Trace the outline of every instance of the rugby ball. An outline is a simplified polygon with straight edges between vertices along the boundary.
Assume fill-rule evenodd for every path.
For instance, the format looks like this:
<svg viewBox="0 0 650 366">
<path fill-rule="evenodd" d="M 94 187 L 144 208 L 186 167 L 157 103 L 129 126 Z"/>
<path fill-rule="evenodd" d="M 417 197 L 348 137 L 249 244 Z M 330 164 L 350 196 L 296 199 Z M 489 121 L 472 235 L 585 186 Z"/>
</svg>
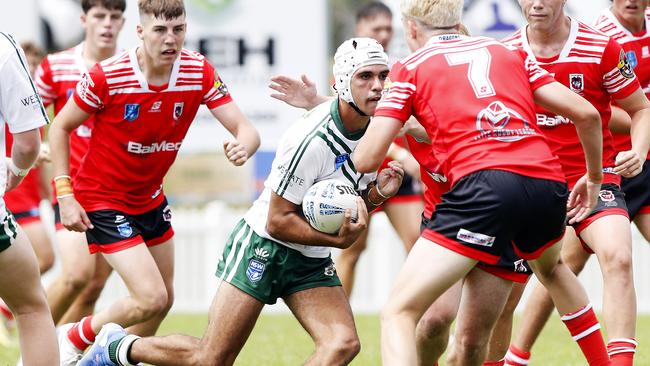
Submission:
<svg viewBox="0 0 650 366">
<path fill-rule="evenodd" d="M 343 223 L 346 209 L 351 209 L 352 219 L 355 222 L 358 216 L 356 200 L 358 196 L 352 185 L 335 179 L 328 179 L 316 183 L 310 187 L 303 199 L 302 205 L 304 216 L 313 228 L 319 231 L 331 234 L 337 233 Z"/>
</svg>

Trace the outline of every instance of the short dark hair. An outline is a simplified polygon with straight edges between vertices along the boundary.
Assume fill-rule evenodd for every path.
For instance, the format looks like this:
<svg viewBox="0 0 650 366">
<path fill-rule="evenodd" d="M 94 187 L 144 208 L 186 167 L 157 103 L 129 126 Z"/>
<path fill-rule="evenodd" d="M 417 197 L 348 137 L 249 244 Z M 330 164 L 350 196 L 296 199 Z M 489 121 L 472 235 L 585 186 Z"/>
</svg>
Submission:
<svg viewBox="0 0 650 366">
<path fill-rule="evenodd" d="M 85 14 L 92 8 L 98 6 L 103 7 L 109 10 L 118 10 L 124 12 L 126 8 L 126 0 L 81 0 L 82 9 Z"/>
<path fill-rule="evenodd" d="M 183 0 L 139 0 L 138 3 L 139 11 L 140 15 L 147 14 L 152 15 L 156 18 L 168 19 L 174 19 L 186 14 L 185 13 L 185 8 Z"/>
<path fill-rule="evenodd" d="M 373 18 L 380 14 L 384 14 L 391 18 L 392 18 L 392 12 L 389 7 L 380 1 L 372 1 L 358 10 L 356 16 L 356 21 L 357 23 L 363 19 Z"/>
</svg>

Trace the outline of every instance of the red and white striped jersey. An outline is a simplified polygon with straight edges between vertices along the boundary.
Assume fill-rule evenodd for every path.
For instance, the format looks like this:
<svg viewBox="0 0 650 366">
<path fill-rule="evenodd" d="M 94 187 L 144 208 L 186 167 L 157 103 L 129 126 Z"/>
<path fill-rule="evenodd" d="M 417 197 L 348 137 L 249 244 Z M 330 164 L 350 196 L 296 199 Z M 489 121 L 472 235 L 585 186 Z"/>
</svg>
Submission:
<svg viewBox="0 0 650 366">
<path fill-rule="evenodd" d="M 40 64 L 35 75 L 35 82 L 45 106 L 53 104 L 55 115 L 59 112 L 72 95 L 77 84 L 81 79 L 82 75 L 88 72 L 82 53 L 84 44 L 82 43 L 74 47 L 64 51 L 48 55 Z M 75 176 L 83 158 L 87 152 L 93 125 L 93 118 L 92 116 L 70 134 L 70 175 Z"/>
<path fill-rule="evenodd" d="M 618 42 L 626 53 L 627 59 L 634 71 L 646 96 L 650 97 L 650 32 L 648 32 L 650 25 L 650 9 L 646 9 L 645 13 L 646 15 L 645 27 L 643 31 L 637 33 L 633 33 L 626 29 L 617 19 L 610 9 L 606 9 L 596 21 L 595 27 Z M 631 149 L 631 142 L 629 134 L 619 134 L 613 133 L 614 147 L 616 151 L 627 151 Z M 650 152 L 647 157 L 650 159 Z"/>
<path fill-rule="evenodd" d="M 639 88 L 639 84 L 621 46 L 608 36 L 597 30 L 572 18 L 569 37 L 564 47 L 558 55 L 548 58 L 535 57 L 528 40 L 524 27 L 503 42 L 521 48 L 543 68 L 553 75 L 555 79 L 589 101 L 600 113 L 602 121 L 604 183 L 620 184 L 620 176 L 613 174 L 616 153 L 613 147 L 611 133 L 608 128 L 608 123 L 611 116 L 611 100 L 627 97 Z M 537 124 L 546 135 L 553 151 L 559 158 L 571 188 L 586 171 L 584 153 L 575 127 L 571 121 L 564 117 L 537 107 Z"/>
<path fill-rule="evenodd" d="M 535 113 L 532 91 L 553 81 L 552 77 L 521 51 L 490 38 L 453 35 L 444 35 L 433 38 L 422 48 L 394 65 L 385 84 L 386 90 L 374 116 L 384 116 L 394 118 L 404 122 L 412 115 L 424 126 L 431 139 L 432 153 L 452 185 L 463 177 L 476 171 L 490 169 L 503 170 L 531 177 L 565 182 L 558 160 L 552 154 L 545 138 L 534 123 Z"/>
<path fill-rule="evenodd" d="M 113 209 L 132 214 L 139 214 L 150 210 L 163 203 L 162 180 L 175 158 L 186 134 L 201 104 L 206 104 L 210 110 L 233 101 L 226 87 L 204 56 L 184 49 L 173 65 L 169 83 L 161 86 L 149 85 L 138 64 L 135 47 L 95 65 L 76 87 L 73 98 L 79 107 L 95 116 L 95 123 L 87 154 L 74 181 L 74 188 L 78 200 L 87 211 Z"/>
</svg>

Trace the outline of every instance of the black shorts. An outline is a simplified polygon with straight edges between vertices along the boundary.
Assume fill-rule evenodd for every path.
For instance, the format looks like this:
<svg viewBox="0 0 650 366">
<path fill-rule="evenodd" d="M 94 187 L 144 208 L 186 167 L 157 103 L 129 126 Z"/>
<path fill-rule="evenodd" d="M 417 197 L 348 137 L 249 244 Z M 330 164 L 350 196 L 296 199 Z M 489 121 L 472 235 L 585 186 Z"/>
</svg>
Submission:
<svg viewBox="0 0 650 366">
<path fill-rule="evenodd" d="M 560 240 L 565 231 L 566 207 L 568 189 L 566 183 L 528 177 L 504 171 L 494 170 L 486 170 L 476 172 L 464 177 L 453 186 L 451 190 L 442 196 L 442 202 L 437 205 L 431 221 L 423 232 L 422 237 L 468 257 L 493 265 L 498 264 L 501 258 L 508 253 L 508 246 L 520 257 L 527 260 L 536 259 L 549 246 Z"/>
<path fill-rule="evenodd" d="M 61 217 L 59 207 L 59 202 L 52 204 L 52 208 L 54 213 L 54 220 L 55 230 L 60 230 L 65 229 L 61 221 Z"/>
<path fill-rule="evenodd" d="M 597 202 L 597 206 L 587 218 L 579 222 L 572 225 L 577 235 L 590 225 L 595 221 L 602 217 L 612 215 L 621 215 L 629 218 L 624 194 L 620 187 L 614 184 L 602 184 Z"/>
<path fill-rule="evenodd" d="M 533 273 L 527 261 L 523 260 L 514 252 L 514 248 L 512 246 L 508 246 L 504 255 L 499 260 L 497 264 L 493 265 L 482 262 L 477 263 L 478 268 L 495 276 L 503 279 L 521 283 L 525 283 Z M 420 228 L 422 232 L 431 220 L 423 215 Z"/>
<path fill-rule="evenodd" d="M 32 209 L 15 213 L 13 215 L 18 224 L 22 226 L 41 220 L 40 215 L 40 211 L 39 207 L 34 207 Z"/>
<path fill-rule="evenodd" d="M 650 160 L 646 160 L 643 166 L 642 173 L 630 179 L 622 178 L 621 183 L 621 187 L 625 195 L 625 200 L 630 219 L 634 219 L 639 214 L 650 214 Z"/>
<path fill-rule="evenodd" d="M 148 246 L 154 246 L 162 243 L 172 238 L 174 234 L 171 224 L 171 210 L 166 199 L 159 206 L 145 213 L 134 215 L 115 210 L 103 210 L 88 212 L 88 216 L 94 227 L 86 232 L 90 252 L 112 253 L 127 249 L 144 242 Z"/>
</svg>

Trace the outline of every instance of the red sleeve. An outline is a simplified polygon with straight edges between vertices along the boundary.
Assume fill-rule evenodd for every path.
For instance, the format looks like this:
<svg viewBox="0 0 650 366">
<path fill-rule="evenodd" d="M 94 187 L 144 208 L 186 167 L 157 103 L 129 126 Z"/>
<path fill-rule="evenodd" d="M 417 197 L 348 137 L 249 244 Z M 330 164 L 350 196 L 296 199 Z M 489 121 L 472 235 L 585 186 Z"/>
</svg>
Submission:
<svg viewBox="0 0 650 366">
<path fill-rule="evenodd" d="M 94 113 L 104 107 L 105 100 L 108 95 L 107 85 L 105 75 L 100 65 L 101 64 L 96 64 L 88 73 L 83 75 L 81 80 L 77 84 L 73 96 L 76 103 L 80 108 L 88 113 Z"/>
<path fill-rule="evenodd" d="M 530 83 L 530 88 L 533 92 L 540 87 L 551 83 L 556 80 L 545 70 L 539 66 L 537 62 L 524 51 L 519 48 L 514 52 L 517 52 L 522 59 L 524 63 L 524 67 Z"/>
<path fill-rule="evenodd" d="M 412 114 L 412 100 L 416 91 L 416 87 L 411 75 L 402 63 L 396 63 L 392 68 L 386 81 L 385 81 L 383 94 L 375 113 L 375 117 L 380 116 L 394 118 L 404 122 L 408 120 Z"/>
<path fill-rule="evenodd" d="M 204 62 L 204 85 L 204 96 L 202 102 L 204 104 L 211 110 L 223 105 L 232 101 L 232 98 L 226 85 L 211 64 L 206 59 Z"/>
<path fill-rule="evenodd" d="M 603 80 L 603 85 L 609 94 L 615 99 L 621 99 L 627 97 L 635 91 L 640 88 L 639 82 L 635 75 L 632 67 L 628 61 L 625 53 L 621 46 L 614 40 L 610 38 L 602 57 L 601 68 L 601 72 Z"/>
<path fill-rule="evenodd" d="M 35 73 L 35 82 L 39 94 L 45 107 L 51 104 L 55 101 L 57 96 L 52 77 L 51 69 L 48 57 L 45 57 L 39 65 Z"/>
</svg>

